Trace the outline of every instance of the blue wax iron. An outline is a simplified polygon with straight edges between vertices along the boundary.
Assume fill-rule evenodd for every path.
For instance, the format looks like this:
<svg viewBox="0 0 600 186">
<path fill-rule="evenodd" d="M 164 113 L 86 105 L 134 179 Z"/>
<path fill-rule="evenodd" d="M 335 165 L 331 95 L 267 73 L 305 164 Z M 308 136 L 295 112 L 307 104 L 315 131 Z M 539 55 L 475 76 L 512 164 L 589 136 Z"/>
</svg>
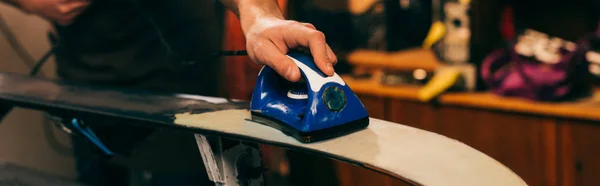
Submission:
<svg viewBox="0 0 600 186">
<path fill-rule="evenodd" d="M 312 56 L 302 53 L 290 53 L 286 55 L 295 62 L 301 71 L 302 79 L 298 82 L 291 82 L 282 77 L 274 70 L 268 66 L 264 66 L 259 73 L 251 102 L 251 110 L 252 120 L 279 130 L 303 143 L 315 142 L 345 135 L 366 128 L 369 124 L 369 115 L 364 106 L 358 98 L 337 73 L 329 77 L 320 71 L 314 62 Z"/>
</svg>

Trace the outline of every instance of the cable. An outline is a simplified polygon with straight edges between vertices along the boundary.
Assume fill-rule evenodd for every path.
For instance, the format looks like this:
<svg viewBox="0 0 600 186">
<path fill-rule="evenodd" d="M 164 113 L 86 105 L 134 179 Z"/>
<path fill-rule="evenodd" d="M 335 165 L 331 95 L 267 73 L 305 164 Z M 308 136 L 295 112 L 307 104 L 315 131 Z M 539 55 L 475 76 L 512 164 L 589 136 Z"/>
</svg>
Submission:
<svg viewBox="0 0 600 186">
<path fill-rule="evenodd" d="M 55 47 L 51 48 L 48 52 L 46 52 L 42 58 L 36 62 L 35 60 L 27 50 L 22 43 L 18 40 L 16 36 L 3 17 L 0 13 L 0 31 L 4 36 L 8 42 L 10 46 L 17 54 L 20 59 L 31 69 L 29 73 L 30 76 L 33 77 L 40 73 L 41 68 L 48 60 L 52 55 L 54 53 Z M 53 128 L 50 126 L 49 119 L 45 119 L 47 120 L 43 120 L 43 126 L 44 137 L 50 148 L 57 153 L 64 156 L 70 156 L 71 154 L 69 147 L 62 145 L 54 134 Z M 45 77 L 45 75 L 42 71 L 41 75 Z"/>
<path fill-rule="evenodd" d="M 34 77 L 39 73 L 42 66 L 47 62 L 49 58 L 53 55 L 54 51 L 55 48 L 51 48 L 33 67 L 32 66 L 29 75 L 32 77 Z M 46 75 L 41 75 L 44 76 Z"/>
<path fill-rule="evenodd" d="M 217 55 L 222 56 L 243 56 L 248 55 L 247 51 L 245 50 L 224 50 L 226 51 L 222 51 Z"/>
<path fill-rule="evenodd" d="M 29 52 L 25 49 L 24 45 L 20 42 L 19 41 L 16 36 L 12 30 L 8 25 L 2 15 L 0 13 L 0 30 L 5 37 L 8 43 L 15 52 L 16 52 L 20 59 L 22 59 L 25 64 L 31 68 L 36 65 L 35 64 L 35 60 L 36 61 Z"/>
</svg>

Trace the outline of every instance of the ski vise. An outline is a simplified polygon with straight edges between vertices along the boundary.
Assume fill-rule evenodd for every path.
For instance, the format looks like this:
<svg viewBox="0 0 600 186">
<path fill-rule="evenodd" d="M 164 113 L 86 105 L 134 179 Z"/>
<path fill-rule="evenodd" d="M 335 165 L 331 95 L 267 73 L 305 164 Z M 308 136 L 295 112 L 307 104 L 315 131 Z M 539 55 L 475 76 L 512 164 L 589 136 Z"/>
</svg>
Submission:
<svg viewBox="0 0 600 186">
<path fill-rule="evenodd" d="M 200 151 L 209 179 L 214 182 L 216 186 L 260 186 L 264 185 L 262 174 L 266 169 L 262 167 L 260 151 L 257 144 L 249 144 L 239 141 L 233 141 L 223 140 L 217 137 L 211 138 L 199 134 L 195 134 L 196 142 Z"/>
</svg>

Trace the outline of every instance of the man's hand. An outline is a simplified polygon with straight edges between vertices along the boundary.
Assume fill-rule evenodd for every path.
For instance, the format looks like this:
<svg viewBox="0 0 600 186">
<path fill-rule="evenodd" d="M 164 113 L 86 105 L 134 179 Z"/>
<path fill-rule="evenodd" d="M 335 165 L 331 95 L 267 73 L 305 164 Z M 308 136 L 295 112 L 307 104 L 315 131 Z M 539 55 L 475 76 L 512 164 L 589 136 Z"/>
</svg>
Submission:
<svg viewBox="0 0 600 186">
<path fill-rule="evenodd" d="M 224 4 L 232 10 L 240 19 L 243 31 L 245 35 L 247 43 L 247 50 L 250 58 L 255 62 L 270 66 L 281 75 L 288 80 L 294 82 L 299 80 L 301 76 L 300 72 L 296 64 L 292 60 L 285 56 L 290 49 L 294 49 L 305 48 L 310 50 L 316 64 L 323 73 L 330 76 L 334 73 L 333 65 L 337 62 L 337 58 L 326 42 L 324 34 L 316 29 L 313 25 L 289 20 L 284 20 L 279 8 L 274 0 L 223 0 Z"/>
<path fill-rule="evenodd" d="M 253 61 L 270 66 L 274 69 L 281 75 L 290 81 L 298 81 L 301 76 L 300 72 L 297 66 L 292 60 L 285 56 L 290 49 L 305 47 L 309 49 L 313 57 L 316 64 L 322 72 L 328 75 L 333 75 L 334 71 L 333 66 L 337 61 L 336 57 L 326 43 L 324 34 L 316 29 L 310 24 L 277 19 L 264 19 L 256 22 L 245 32 L 247 43 L 248 54 Z"/>
<path fill-rule="evenodd" d="M 72 23 L 74 19 L 82 13 L 88 7 L 92 0 L 16 0 L 15 3 L 24 11 L 29 13 L 38 15 L 58 24 L 63 25 L 68 25 Z"/>
</svg>

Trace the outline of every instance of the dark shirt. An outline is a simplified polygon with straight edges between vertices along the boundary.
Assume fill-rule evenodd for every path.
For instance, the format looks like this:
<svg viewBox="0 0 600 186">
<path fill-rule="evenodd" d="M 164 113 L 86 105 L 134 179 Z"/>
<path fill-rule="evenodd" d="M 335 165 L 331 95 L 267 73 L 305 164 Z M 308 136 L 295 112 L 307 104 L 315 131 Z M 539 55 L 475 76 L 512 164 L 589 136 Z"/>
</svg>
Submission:
<svg viewBox="0 0 600 186">
<path fill-rule="evenodd" d="M 217 58 L 208 57 L 221 49 L 222 35 L 222 5 L 213 0 L 97 0 L 92 3 L 87 11 L 78 17 L 72 25 L 57 28 L 60 46 L 57 53 L 57 65 L 58 75 L 63 79 L 108 85 L 133 87 L 172 92 L 181 92 L 215 96 L 218 85 L 218 78 L 220 66 Z M 151 19 L 156 22 L 158 28 L 177 57 L 169 54 L 165 45 L 160 42 L 160 38 L 156 30 L 151 24 Z M 180 65 L 182 60 L 193 60 L 197 62 L 193 65 Z"/>
<path fill-rule="evenodd" d="M 57 28 L 58 42 L 56 55 L 58 76 L 65 80 L 93 84 L 143 89 L 175 93 L 187 93 L 212 96 L 216 96 L 220 83 L 219 79 L 221 65 L 218 58 L 208 59 L 221 49 L 222 44 L 223 8 L 216 0 L 138 0 L 142 9 L 137 9 L 131 0 L 94 0 L 87 11 L 78 17 L 72 25 Z M 179 165 L 203 171 L 202 163 L 193 136 L 188 133 L 175 135 L 169 132 L 137 127 L 111 120 L 104 121 L 87 121 L 99 123 L 94 129 L 99 138 L 112 150 L 124 154 L 132 153 L 138 145 L 149 147 L 150 155 L 142 155 L 143 159 L 141 163 L 161 167 L 166 170 L 180 170 Z M 181 60 L 169 55 L 167 48 L 160 42 L 160 38 L 150 21 L 150 16 L 155 21 L 173 51 L 182 59 L 198 61 L 193 65 L 181 65 Z M 152 145 L 136 144 L 145 139 Z M 85 152 L 80 152 L 79 158 L 85 158 Z"/>
</svg>

